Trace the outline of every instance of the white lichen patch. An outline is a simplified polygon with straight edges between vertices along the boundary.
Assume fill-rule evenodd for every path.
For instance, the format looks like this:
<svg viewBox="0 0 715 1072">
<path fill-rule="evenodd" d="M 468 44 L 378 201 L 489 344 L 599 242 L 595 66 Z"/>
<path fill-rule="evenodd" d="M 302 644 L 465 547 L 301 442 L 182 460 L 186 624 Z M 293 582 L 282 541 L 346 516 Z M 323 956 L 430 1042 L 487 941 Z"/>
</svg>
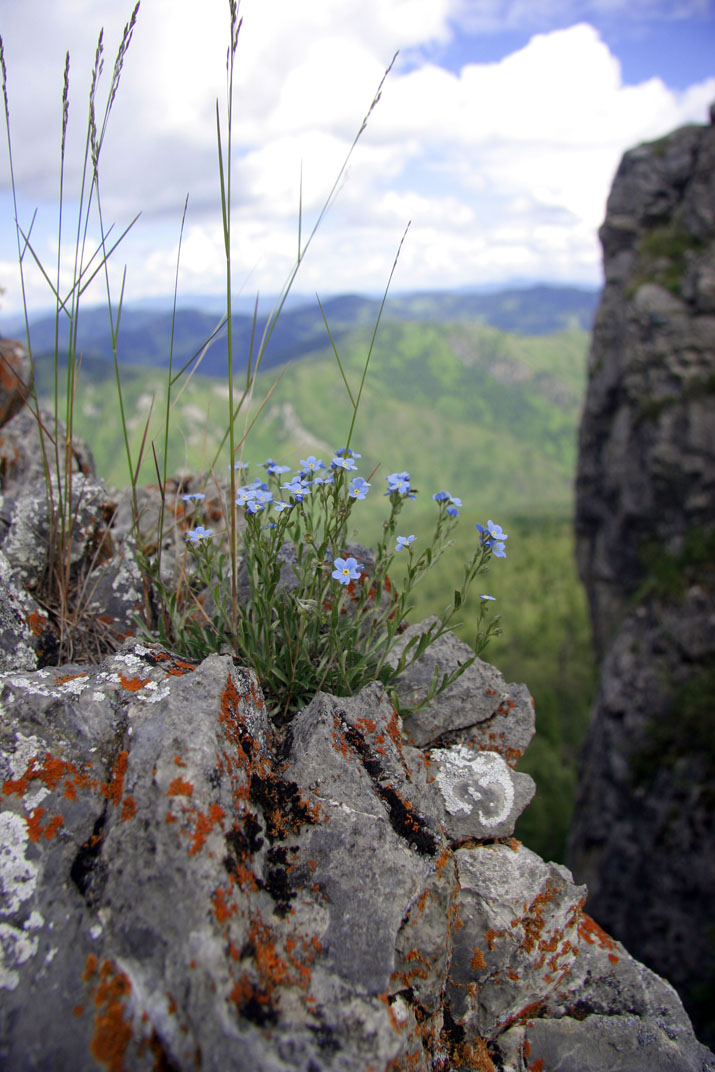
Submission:
<svg viewBox="0 0 715 1072">
<path fill-rule="evenodd" d="M 32 673 L 4 675 L 4 682 L 32 696 L 39 696 L 51 698 L 66 694 L 79 695 L 91 684 L 85 672 L 64 681 L 56 679 L 44 669 Z"/>
<path fill-rule="evenodd" d="M 38 937 L 27 932 L 27 930 L 18 928 L 5 923 L 0 923 L 0 989 L 15 990 L 19 983 L 19 974 L 16 969 L 26 962 L 37 953 L 38 945 Z"/>
<path fill-rule="evenodd" d="M 6 756 L 6 767 L 8 779 L 13 780 L 23 778 L 33 758 L 44 756 L 47 745 L 34 735 L 26 736 L 18 730 L 15 740 L 15 749 L 12 754 Z M 23 800 L 26 811 L 31 811 L 39 805 L 43 799 L 49 795 L 49 791 L 43 784 L 37 784 L 34 788 L 26 790 Z"/>
<path fill-rule="evenodd" d="M 64 681 L 55 682 L 54 687 L 63 695 L 72 695 L 79 696 L 87 689 L 90 684 L 86 673 L 83 673 Z"/>
<path fill-rule="evenodd" d="M 27 825 L 22 817 L 11 812 L 5 811 L 0 814 L 0 913 L 8 916 L 14 914 L 26 900 L 33 896 L 37 882 L 39 866 L 24 856 L 29 839 Z"/>
<path fill-rule="evenodd" d="M 156 703 L 164 699 L 170 695 L 170 689 L 168 684 L 162 683 L 160 684 L 154 681 L 148 681 L 146 685 L 135 693 L 135 700 L 146 703 Z"/>
<path fill-rule="evenodd" d="M 7 686 L 19 687 L 29 690 L 32 684 L 51 677 L 49 670 L 45 669 L 40 670 L 23 672 L 12 671 L 0 674 L 0 685 Z M 5 702 L 14 702 L 15 698 L 11 692 L 7 692 L 4 698 Z"/>
<path fill-rule="evenodd" d="M 497 827 L 509 817 L 514 804 L 514 790 L 511 773 L 506 763 L 496 752 L 477 752 L 463 745 L 432 751 L 432 759 L 437 765 L 436 781 L 448 812 L 453 815 L 471 815 L 475 809 L 481 824 L 487 828 Z"/>
<path fill-rule="evenodd" d="M 140 669 L 145 669 L 145 665 L 141 658 L 140 658 L 132 652 L 122 652 L 116 654 L 112 660 L 113 664 L 120 663 L 132 671 L 136 671 Z"/>
<path fill-rule="evenodd" d="M 17 731 L 15 738 L 14 751 L 6 756 L 7 770 L 11 779 L 18 779 L 24 774 L 31 760 L 45 751 L 44 743 L 34 735 L 25 736 L 21 731 Z"/>
</svg>

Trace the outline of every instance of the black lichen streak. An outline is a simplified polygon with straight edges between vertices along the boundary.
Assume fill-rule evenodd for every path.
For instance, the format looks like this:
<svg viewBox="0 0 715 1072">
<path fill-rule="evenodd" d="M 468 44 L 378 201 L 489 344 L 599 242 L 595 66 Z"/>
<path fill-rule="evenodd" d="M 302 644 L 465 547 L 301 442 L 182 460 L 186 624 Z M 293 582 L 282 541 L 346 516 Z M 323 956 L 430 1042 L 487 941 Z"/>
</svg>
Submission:
<svg viewBox="0 0 715 1072">
<path fill-rule="evenodd" d="M 299 830 L 301 826 L 315 823 L 315 816 L 309 805 L 302 799 L 299 788 L 293 781 L 272 775 L 266 776 L 255 773 L 250 778 L 250 789 L 251 799 L 260 806 L 265 820 L 267 836 L 271 842 L 280 841 Z"/>
<path fill-rule="evenodd" d="M 341 717 L 342 728 L 348 743 L 358 756 L 366 772 L 372 781 L 377 794 L 387 810 L 391 825 L 396 833 L 424 855 L 435 856 L 438 850 L 438 841 L 429 829 L 425 820 L 412 806 L 410 802 L 403 800 L 397 791 L 386 780 L 381 763 L 375 756 L 362 734 L 343 717 Z"/>
<path fill-rule="evenodd" d="M 227 872 L 232 873 L 238 864 L 243 864 L 256 854 L 264 844 L 263 829 L 256 816 L 248 811 L 233 827 L 226 835 L 227 852 L 224 862 Z"/>
<path fill-rule="evenodd" d="M 239 1016 L 261 1027 L 275 1024 L 278 1019 L 277 1013 L 271 1004 L 268 995 L 257 987 L 249 997 L 238 1005 Z"/>
<path fill-rule="evenodd" d="M 297 848 L 288 849 L 283 846 L 275 846 L 268 850 L 266 857 L 266 867 L 264 875 L 264 887 L 276 903 L 275 911 L 278 916 L 284 917 L 290 912 L 290 902 L 296 897 L 296 891 L 290 875 L 296 865 L 290 861 L 289 855 L 296 855 Z"/>
</svg>

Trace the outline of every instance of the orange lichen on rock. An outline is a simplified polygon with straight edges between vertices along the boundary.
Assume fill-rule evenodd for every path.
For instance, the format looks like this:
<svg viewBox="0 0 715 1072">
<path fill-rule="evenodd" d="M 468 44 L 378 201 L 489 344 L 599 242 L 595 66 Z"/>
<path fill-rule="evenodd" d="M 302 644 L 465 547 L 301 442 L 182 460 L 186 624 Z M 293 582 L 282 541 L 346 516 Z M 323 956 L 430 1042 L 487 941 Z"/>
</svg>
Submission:
<svg viewBox="0 0 715 1072">
<path fill-rule="evenodd" d="M 400 729 L 398 713 L 394 707 L 393 707 L 391 716 L 386 727 L 388 735 L 395 744 L 400 748 L 402 744 L 402 734 Z"/>
<path fill-rule="evenodd" d="M 241 701 L 232 677 L 229 673 L 221 698 L 221 705 L 219 715 L 219 721 L 230 743 L 247 765 L 251 762 L 244 748 L 244 734 L 245 730 L 244 721 L 241 714 Z"/>
<path fill-rule="evenodd" d="M 388 1012 L 392 1028 L 397 1033 L 404 1031 L 406 1025 L 399 1022 L 396 1017 L 391 1005 L 389 993 L 382 993 L 378 995 L 379 1000 L 384 1004 Z M 400 1064 L 394 1067 L 399 1068 Z"/>
<path fill-rule="evenodd" d="M 258 1015 L 269 1015 L 277 987 L 298 987 L 306 994 L 311 980 L 311 965 L 322 948 L 317 937 L 309 938 L 290 935 L 286 938 L 283 954 L 277 950 L 276 935 L 257 913 L 251 920 L 247 942 L 240 954 L 231 942 L 229 948 L 234 960 L 243 960 L 245 966 L 236 980 L 228 998 L 235 1003 L 240 1013 L 245 1015 L 245 1010 L 252 1009 L 250 1018 L 254 1018 L 256 1009 L 265 1010 Z M 312 999 L 308 994 L 304 999 L 307 1005 L 311 1005 Z M 246 962 L 249 957 L 251 962 L 250 967 Z"/>
<path fill-rule="evenodd" d="M 367 717 L 363 717 L 355 720 L 355 726 L 364 734 L 374 734 L 377 730 L 377 723 L 373 718 Z"/>
<path fill-rule="evenodd" d="M 333 728 L 331 736 L 336 750 L 341 754 L 344 759 L 348 759 L 351 754 L 347 737 L 345 733 L 343 725 L 337 713 L 333 712 Z"/>
<path fill-rule="evenodd" d="M 192 672 L 197 668 L 194 665 L 167 652 L 155 652 L 153 658 L 155 662 L 164 664 L 168 662 L 170 666 L 163 666 L 162 668 L 167 675 L 174 676 L 181 676 L 187 673 Z"/>
<path fill-rule="evenodd" d="M 196 823 L 191 838 L 191 846 L 189 850 L 189 855 L 196 855 L 204 845 L 206 838 L 211 832 L 216 825 L 221 825 L 225 812 L 217 802 L 211 805 L 208 815 L 198 811 L 196 814 Z"/>
<path fill-rule="evenodd" d="M 561 937 L 561 932 L 554 933 L 548 940 L 541 938 L 547 926 L 547 922 L 544 916 L 544 910 L 558 895 L 558 889 L 548 880 L 543 891 L 534 898 L 524 915 L 512 921 L 512 927 L 521 926 L 524 931 L 522 946 L 527 953 L 531 953 L 536 949 L 544 953 L 554 951 Z M 543 956 L 537 963 L 543 963 Z"/>
<path fill-rule="evenodd" d="M 136 692 L 146 686 L 151 680 L 151 678 L 141 679 L 139 677 L 127 678 L 120 672 L 119 675 L 119 679 L 122 686 L 126 691 Z"/>
<path fill-rule="evenodd" d="M 46 840 L 52 840 L 56 835 L 58 831 L 64 824 L 64 818 L 60 815 L 55 815 L 48 823 L 44 832 L 44 836 Z"/>
<path fill-rule="evenodd" d="M 88 676 L 86 672 L 80 672 L 76 673 L 61 675 L 55 678 L 53 682 L 54 686 L 60 686 L 77 679 L 84 678 Z"/>
<path fill-rule="evenodd" d="M 231 877 L 240 890 L 247 892 L 255 892 L 259 889 L 258 881 L 254 873 L 243 863 L 237 862 L 232 866 Z"/>
<path fill-rule="evenodd" d="M 428 979 L 431 973 L 432 965 L 425 955 L 414 947 L 404 955 L 403 962 L 407 966 L 405 970 L 394 970 L 390 978 L 391 987 L 397 984 L 406 987 L 412 987 L 418 981 Z"/>
<path fill-rule="evenodd" d="M 490 928 L 485 932 L 484 937 L 491 951 L 493 951 L 496 939 L 504 936 L 506 932 L 503 930 L 498 931 Z"/>
<path fill-rule="evenodd" d="M 250 690 L 251 698 L 253 702 L 258 709 L 262 709 L 264 705 L 264 701 L 259 689 L 256 688 L 255 684 L 251 680 Z"/>
<path fill-rule="evenodd" d="M 454 1049 L 451 1056 L 451 1067 L 468 1069 L 474 1072 L 496 1072 L 495 1066 L 489 1053 L 486 1041 L 478 1037 L 472 1040 L 460 1043 Z"/>
<path fill-rule="evenodd" d="M 286 942 L 286 950 L 289 961 L 298 974 L 298 978 L 294 981 L 304 990 L 308 988 L 311 978 L 311 970 L 310 966 L 314 961 L 316 953 L 320 952 L 322 948 L 316 935 L 309 941 L 301 938 L 302 951 L 298 949 L 298 943 L 295 938 L 289 937 Z"/>
<path fill-rule="evenodd" d="M 102 795 L 114 805 L 119 806 L 123 794 L 124 784 L 124 780 L 127 768 L 127 763 L 129 754 L 127 750 L 122 750 L 114 763 L 111 777 L 109 782 L 102 783 L 99 788 Z"/>
<path fill-rule="evenodd" d="M 523 750 L 513 747 L 508 747 L 503 750 L 502 754 L 508 766 L 513 769 L 516 768 L 517 764 L 524 754 Z"/>
<path fill-rule="evenodd" d="M 168 796 L 185 796 L 189 797 L 193 795 L 194 787 L 192 783 L 180 776 L 172 780 L 168 790 Z"/>
<path fill-rule="evenodd" d="M 83 982 L 89 982 L 93 976 L 93 975 L 97 973 L 99 965 L 97 956 L 93 953 L 90 953 L 87 958 L 85 964 L 85 968 L 82 976 Z"/>
<path fill-rule="evenodd" d="M 48 624 L 48 618 L 44 615 L 36 611 L 27 614 L 25 621 L 34 635 L 39 637 L 43 635 L 44 630 Z"/>
<path fill-rule="evenodd" d="M 422 1052 L 413 1051 L 390 1060 L 386 1066 L 384 1072 L 420 1072 L 424 1067 Z"/>
<path fill-rule="evenodd" d="M 112 961 L 106 958 L 102 964 L 94 995 L 94 1004 L 97 1011 L 94 1020 L 94 1032 L 90 1044 L 90 1051 L 95 1060 L 104 1066 L 110 1072 L 128 1072 L 124 1063 L 125 1055 L 133 1036 L 131 1024 L 126 1020 L 124 1003 L 131 992 L 131 983 L 126 974 L 116 969 Z M 88 982 L 93 982 L 97 972 L 97 958 L 91 953 L 87 960 L 83 979 Z"/>
<path fill-rule="evenodd" d="M 473 970 L 476 971 L 487 969 L 487 964 L 483 951 L 477 947 L 474 947 L 474 951 L 472 959 L 470 963 Z"/>
<path fill-rule="evenodd" d="M 292 979 L 288 965 L 278 954 L 268 926 L 258 917 L 253 918 L 249 934 L 249 940 L 254 950 L 254 959 L 262 990 L 269 995 L 275 987 L 291 983 Z"/>
<path fill-rule="evenodd" d="M 236 913 L 237 909 L 235 905 L 228 904 L 226 900 L 226 892 L 220 887 L 215 890 L 212 898 L 214 914 L 219 923 L 223 924 L 233 915 Z"/>
<path fill-rule="evenodd" d="M 40 780 L 48 790 L 56 789 L 60 781 L 68 774 L 76 774 L 77 768 L 71 763 L 53 756 L 48 751 L 42 764 L 38 766 L 39 761 L 38 757 L 32 757 L 29 762 L 23 775 L 17 779 L 9 779 L 3 782 L 3 795 L 15 794 L 22 797 L 27 791 L 32 780 Z"/>
<path fill-rule="evenodd" d="M 125 822 L 131 820 L 135 816 L 137 808 L 136 801 L 130 796 L 128 795 L 124 797 L 122 803 L 121 822 Z"/>
<path fill-rule="evenodd" d="M 35 842 L 39 841 L 42 835 L 42 819 L 45 809 L 41 807 L 37 807 L 31 813 L 29 817 L 25 817 L 25 821 L 27 826 L 29 840 Z"/>
<path fill-rule="evenodd" d="M 522 1044 L 522 1055 L 525 1062 L 528 1072 L 544 1072 L 544 1059 L 542 1058 L 535 1059 L 533 1062 L 529 1062 L 529 1058 L 531 1055 L 531 1044 L 528 1039 L 525 1039 Z"/>
<path fill-rule="evenodd" d="M 620 959 L 616 952 L 617 948 L 616 942 L 586 913 L 581 912 L 578 928 L 579 937 L 587 943 L 591 945 L 597 944 L 601 948 L 608 951 L 608 958 L 612 964 L 618 963 Z"/>
</svg>

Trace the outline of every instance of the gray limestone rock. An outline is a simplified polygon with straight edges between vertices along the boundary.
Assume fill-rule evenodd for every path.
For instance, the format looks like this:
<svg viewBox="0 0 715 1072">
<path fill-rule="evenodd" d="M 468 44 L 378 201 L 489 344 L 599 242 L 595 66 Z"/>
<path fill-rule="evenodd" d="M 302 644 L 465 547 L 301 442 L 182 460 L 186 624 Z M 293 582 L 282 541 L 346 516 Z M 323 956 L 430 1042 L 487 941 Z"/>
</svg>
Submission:
<svg viewBox="0 0 715 1072">
<path fill-rule="evenodd" d="M 589 359 L 589 382 L 580 431 L 576 511 L 577 553 L 580 571 L 588 592 L 598 651 L 603 655 L 633 594 L 648 572 L 641 554 L 643 542 L 656 541 L 673 551 L 687 528 L 712 524 L 715 495 L 715 427 L 712 382 L 715 341 L 715 212 L 715 127 L 690 127 L 626 153 L 615 177 L 601 233 L 606 283 L 595 322 Z"/>
<path fill-rule="evenodd" d="M 589 360 L 589 379 L 580 435 L 576 511 L 577 558 L 589 599 L 595 642 L 601 662 L 601 681 L 584 750 L 568 854 L 569 865 L 589 889 L 589 911 L 633 953 L 676 985 L 704 1040 L 714 1044 L 715 953 L 713 893 L 715 886 L 714 704 L 715 690 L 715 174 L 715 127 L 689 127 L 625 154 L 615 178 L 601 234 L 606 282 L 594 329 Z"/>
<path fill-rule="evenodd" d="M 558 1072 L 631 1072 L 707 1072 L 714 1067 L 706 1051 L 696 1043 L 684 1048 L 680 1042 L 672 1040 L 668 1033 L 652 1023 L 634 1015 L 611 1016 L 594 1014 L 583 1020 L 571 1018 L 530 1020 L 526 1026 L 511 1029 L 499 1041 L 499 1052 L 505 1069 L 524 1072 L 537 1068 Z"/>
<path fill-rule="evenodd" d="M 407 717 L 405 721 L 405 734 L 409 742 L 421 747 L 438 743 L 444 746 L 463 743 L 477 750 L 496 751 L 513 767 L 525 751 L 534 733 L 535 720 L 533 702 L 526 686 L 507 684 L 498 669 L 477 658 L 468 669 L 436 699 Z M 420 659 L 403 671 L 395 682 L 401 703 L 408 707 L 424 702 L 436 667 L 441 675 L 450 672 L 474 656 L 472 650 L 452 633 L 447 633 L 430 646 Z M 404 649 L 410 640 L 435 624 L 436 618 L 430 618 L 408 628 L 399 639 L 391 655 L 392 664 L 396 665 Z"/>
<path fill-rule="evenodd" d="M 49 564 L 50 532 L 61 529 L 61 498 L 58 494 L 57 482 L 53 480 L 53 496 L 50 502 L 44 477 L 26 485 L 11 501 L 6 497 L 3 503 L 7 528 L 1 548 L 19 581 L 26 589 L 33 590 L 40 586 Z M 109 559 L 113 551 L 105 511 L 109 504 L 105 487 L 101 481 L 78 473 L 72 481 L 71 500 L 66 502 L 64 512 L 72 531 L 70 550 L 70 565 L 76 569 L 83 563 L 101 562 Z"/>
<path fill-rule="evenodd" d="M 35 600 L 16 582 L 6 556 L 0 550 L 0 672 L 15 669 L 28 670 L 37 668 L 37 650 L 41 648 L 42 638 L 47 626 L 47 618 Z"/>
<path fill-rule="evenodd" d="M 448 998 L 453 1019 L 476 1035 L 492 1040 L 515 1020 L 527 1018 L 533 1008 L 546 1000 L 567 978 L 578 952 L 578 926 L 586 889 L 574 885 L 566 868 L 546 863 L 518 843 L 457 850 L 456 855 L 460 886 L 457 905 L 463 925 L 456 935 Z"/>
<path fill-rule="evenodd" d="M 650 1034 L 653 1061 L 685 1054 L 683 1068 L 710 1069 L 672 990 L 646 1001 L 636 966 L 627 970 L 620 990 L 608 981 L 614 965 L 593 960 L 594 930 L 580 914 L 581 895 L 564 869 L 544 863 L 512 839 L 501 842 L 482 820 L 450 829 L 462 783 L 462 759 L 470 758 L 469 787 L 487 789 L 494 771 L 505 795 L 518 778 L 500 755 L 459 745 L 425 752 L 404 742 L 401 722 L 381 685 L 373 684 L 352 698 L 319 694 L 280 732 L 269 724 L 256 676 L 217 654 L 197 665 L 132 640 L 98 666 L 76 665 L 0 674 L 0 1066 L 23 1072 L 52 1069 L 206 1069 L 249 1068 L 267 1072 L 363 1072 L 368 1068 L 428 1072 L 491 1059 L 531 1045 L 567 1061 L 579 1008 L 592 1010 L 594 1054 L 614 1035 Z M 531 1027 L 535 1007 L 555 1026 L 545 1043 Z M 465 795 L 490 818 L 493 801 Z M 499 1067 L 507 1072 L 528 1066 L 507 1059 Z"/>
<path fill-rule="evenodd" d="M 102 482 L 79 472 L 73 477 L 70 515 L 72 527 L 69 558 L 70 580 L 70 598 L 67 610 L 66 635 L 71 637 L 70 650 L 103 653 L 116 647 L 137 631 L 137 619 L 143 609 L 143 586 L 134 539 L 128 535 L 117 545 L 113 528 L 115 503 Z M 30 642 L 42 665 L 58 656 L 58 608 L 46 591 L 46 583 L 52 569 L 50 554 L 50 532 L 62 528 L 58 514 L 57 482 L 53 481 L 53 501 L 50 505 L 44 478 L 39 478 L 12 497 L 5 496 L 2 503 L 3 519 L 7 527 L 0 534 L 5 573 L 14 586 L 16 604 L 22 603 L 22 621 L 31 634 Z M 35 596 L 54 612 L 41 611 L 35 602 Z"/>
<path fill-rule="evenodd" d="M 37 419 L 26 405 L 3 425 L 0 440 L 0 490 L 5 496 L 13 497 L 21 493 L 33 482 L 44 479 L 46 458 L 51 470 L 56 469 L 55 449 L 48 434 L 40 435 Z M 70 465 L 73 473 L 89 477 L 95 475 L 95 465 L 90 449 L 80 440 L 74 438 L 70 455 Z M 65 425 L 57 421 L 56 440 L 61 466 L 64 459 L 66 439 Z M 53 413 L 40 409 L 40 417 L 46 429 L 55 437 L 55 425 Z"/>
</svg>

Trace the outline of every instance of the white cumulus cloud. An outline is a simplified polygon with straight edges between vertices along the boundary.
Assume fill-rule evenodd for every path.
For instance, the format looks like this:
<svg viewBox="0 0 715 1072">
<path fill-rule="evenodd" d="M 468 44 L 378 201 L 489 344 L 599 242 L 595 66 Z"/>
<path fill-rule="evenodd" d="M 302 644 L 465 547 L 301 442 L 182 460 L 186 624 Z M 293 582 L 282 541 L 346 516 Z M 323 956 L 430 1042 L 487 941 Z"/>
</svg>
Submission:
<svg viewBox="0 0 715 1072">
<path fill-rule="evenodd" d="M 301 173 L 304 236 L 310 231 L 396 49 L 406 50 L 410 62 L 395 64 L 342 182 L 339 194 L 300 272 L 300 291 L 375 291 L 383 287 L 404 227 L 413 220 L 395 280 L 401 289 L 499 282 L 517 277 L 595 283 L 601 278 L 597 232 L 612 177 L 623 150 L 692 120 L 703 122 L 715 93 L 715 78 L 676 91 L 657 78 L 625 86 L 618 60 L 587 19 L 590 12 L 608 7 L 609 0 L 363 0 L 357 5 L 338 0 L 244 0 L 237 58 L 233 144 L 234 278 L 250 290 L 275 291 L 283 284 L 296 254 Z M 186 194 L 190 196 L 180 281 L 188 292 L 220 293 L 224 281 L 216 137 L 216 101 L 225 120 L 228 3 L 208 0 L 200 8 L 191 0 L 143 0 L 100 161 L 104 217 L 122 227 L 140 210 L 143 216 L 116 255 L 117 270 L 128 264 L 128 298 L 165 294 L 173 288 L 180 220 Z M 32 238 L 42 259 L 51 264 L 56 241 L 60 100 L 65 47 L 71 52 L 70 134 L 65 182 L 69 218 L 79 181 L 87 107 L 86 96 L 98 30 L 105 26 L 104 98 L 117 45 L 132 8 L 111 0 L 25 0 L 5 5 L 2 28 L 7 66 L 15 171 L 24 225 L 39 208 Z M 458 71 L 445 70 L 434 58 L 461 26 L 489 31 L 517 24 L 535 27 L 528 44 L 494 63 L 467 63 Z M 6 311 L 18 310 L 19 295 L 6 156 L 0 153 L 0 276 Z M 633 0 L 640 14 L 667 16 L 665 0 Z M 573 25 L 545 31 L 554 12 L 573 12 Z M 33 303 L 50 298 L 34 275 L 27 279 Z M 699 0 L 683 0 L 681 7 L 698 14 Z"/>
</svg>

